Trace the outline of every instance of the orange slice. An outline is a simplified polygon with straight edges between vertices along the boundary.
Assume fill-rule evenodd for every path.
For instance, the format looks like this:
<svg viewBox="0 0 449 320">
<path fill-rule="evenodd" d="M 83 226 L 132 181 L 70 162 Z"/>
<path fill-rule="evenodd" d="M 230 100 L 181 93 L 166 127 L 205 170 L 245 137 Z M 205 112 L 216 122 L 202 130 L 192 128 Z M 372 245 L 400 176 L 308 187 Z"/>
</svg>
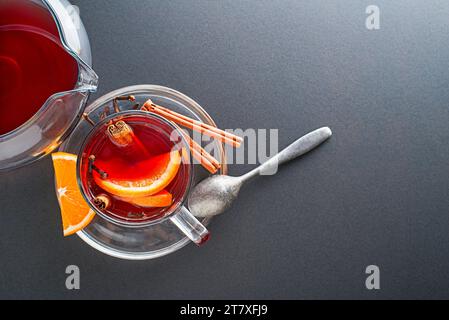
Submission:
<svg viewBox="0 0 449 320">
<path fill-rule="evenodd" d="M 98 166 L 109 174 L 108 179 L 102 179 L 95 171 L 93 176 L 97 185 L 111 194 L 125 198 L 140 198 L 156 194 L 164 189 L 175 177 L 178 172 L 181 162 L 181 156 L 179 150 L 175 150 L 168 153 L 153 157 L 129 168 L 125 165 L 122 165 L 122 170 L 119 169 L 117 164 L 110 162 L 102 162 L 98 161 Z"/>
<path fill-rule="evenodd" d="M 94 212 L 89 206 L 84 199 L 79 189 L 76 174 L 76 166 L 77 156 L 69 153 L 58 152 L 52 154 L 53 163 L 55 172 L 57 195 L 61 211 L 64 236 L 69 236 L 81 230 L 89 224 L 96 214 Z"/>
<path fill-rule="evenodd" d="M 156 194 L 150 196 L 138 198 L 120 198 L 120 200 L 130 203 L 137 206 L 146 208 L 155 207 L 167 207 L 171 205 L 172 203 L 172 194 L 168 192 L 165 190 L 162 191 Z"/>
</svg>

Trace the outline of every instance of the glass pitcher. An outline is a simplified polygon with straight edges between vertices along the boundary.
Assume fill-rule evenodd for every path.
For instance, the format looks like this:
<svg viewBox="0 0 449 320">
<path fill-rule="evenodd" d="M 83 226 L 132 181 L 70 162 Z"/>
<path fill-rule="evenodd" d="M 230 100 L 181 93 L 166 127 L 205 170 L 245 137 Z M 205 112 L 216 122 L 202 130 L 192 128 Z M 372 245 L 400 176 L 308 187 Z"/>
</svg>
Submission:
<svg viewBox="0 0 449 320">
<path fill-rule="evenodd" d="M 46 101 L 30 119 L 15 129 L 0 135 L 0 172 L 26 165 L 50 153 L 60 145 L 66 137 L 68 137 L 78 122 L 82 114 L 90 93 L 96 91 L 98 82 L 98 77 L 91 67 L 92 60 L 90 46 L 87 34 L 78 14 L 77 8 L 73 6 L 66 0 L 20 0 L 26 1 L 34 8 L 48 12 L 55 22 L 62 47 L 76 62 L 78 67 L 78 75 L 76 83 L 72 90 L 53 94 Z M 0 25 L 0 28 L 10 27 L 11 25 L 4 26 Z M 13 25 L 16 27 L 21 25 Z"/>
</svg>

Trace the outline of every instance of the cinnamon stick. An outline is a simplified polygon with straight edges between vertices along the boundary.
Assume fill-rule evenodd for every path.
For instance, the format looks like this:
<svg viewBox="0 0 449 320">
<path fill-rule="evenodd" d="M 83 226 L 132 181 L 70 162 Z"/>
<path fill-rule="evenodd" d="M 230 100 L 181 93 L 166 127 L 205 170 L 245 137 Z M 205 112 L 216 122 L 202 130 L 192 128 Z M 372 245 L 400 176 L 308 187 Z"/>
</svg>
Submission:
<svg viewBox="0 0 449 320">
<path fill-rule="evenodd" d="M 155 104 L 149 99 L 143 106 L 146 110 L 151 111 L 164 117 L 178 124 L 201 133 L 211 137 L 215 138 L 220 141 L 231 145 L 234 147 L 240 147 L 243 140 L 242 138 L 212 126 L 190 118 Z"/>
</svg>

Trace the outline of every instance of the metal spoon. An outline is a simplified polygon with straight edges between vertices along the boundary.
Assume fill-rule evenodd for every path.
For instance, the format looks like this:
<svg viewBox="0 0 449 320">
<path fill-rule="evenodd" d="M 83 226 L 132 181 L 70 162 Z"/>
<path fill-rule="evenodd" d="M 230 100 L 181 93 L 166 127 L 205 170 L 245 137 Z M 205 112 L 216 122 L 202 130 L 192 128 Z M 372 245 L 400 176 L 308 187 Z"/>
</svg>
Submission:
<svg viewBox="0 0 449 320">
<path fill-rule="evenodd" d="M 189 197 L 189 208 L 193 215 L 197 217 L 208 217 L 220 214 L 230 207 L 233 202 L 237 197 L 240 190 L 243 184 L 252 178 L 262 173 L 276 174 L 277 166 L 294 159 L 312 150 L 331 137 L 332 131 L 327 127 L 323 127 L 305 135 L 297 140 L 285 149 L 255 169 L 240 177 L 235 177 L 223 175 L 218 175 L 207 178 L 201 182 L 194 188 Z"/>
</svg>

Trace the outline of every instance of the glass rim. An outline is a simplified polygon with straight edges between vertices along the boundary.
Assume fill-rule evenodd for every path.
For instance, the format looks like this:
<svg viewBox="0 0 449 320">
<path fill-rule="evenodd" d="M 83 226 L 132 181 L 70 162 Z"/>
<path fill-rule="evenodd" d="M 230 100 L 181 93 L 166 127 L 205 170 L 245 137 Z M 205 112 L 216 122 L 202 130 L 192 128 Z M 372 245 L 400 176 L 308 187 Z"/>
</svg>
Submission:
<svg viewBox="0 0 449 320">
<path fill-rule="evenodd" d="M 189 161 L 188 166 L 189 170 L 188 175 L 188 180 L 187 185 L 180 199 L 176 205 L 172 206 L 172 208 L 161 217 L 141 222 L 131 222 L 112 217 L 111 216 L 100 211 L 92 202 L 89 198 L 82 182 L 81 175 L 81 161 L 84 150 L 92 137 L 102 125 L 120 116 L 124 117 L 129 116 L 140 116 L 146 118 L 153 118 L 166 124 L 176 131 L 181 133 L 182 129 L 175 123 L 163 117 L 149 111 L 135 110 L 127 110 L 112 114 L 95 124 L 86 136 L 81 146 L 77 155 L 76 172 L 78 186 L 83 197 L 94 212 L 102 218 L 114 224 L 125 227 L 136 228 L 146 227 L 151 225 L 160 223 L 168 219 L 173 215 L 177 213 L 184 204 L 192 186 L 194 179 L 194 174 L 193 161 Z M 183 147 L 187 150 L 187 154 L 190 154 L 190 147 L 183 134 L 179 134 L 183 144 Z"/>
</svg>

